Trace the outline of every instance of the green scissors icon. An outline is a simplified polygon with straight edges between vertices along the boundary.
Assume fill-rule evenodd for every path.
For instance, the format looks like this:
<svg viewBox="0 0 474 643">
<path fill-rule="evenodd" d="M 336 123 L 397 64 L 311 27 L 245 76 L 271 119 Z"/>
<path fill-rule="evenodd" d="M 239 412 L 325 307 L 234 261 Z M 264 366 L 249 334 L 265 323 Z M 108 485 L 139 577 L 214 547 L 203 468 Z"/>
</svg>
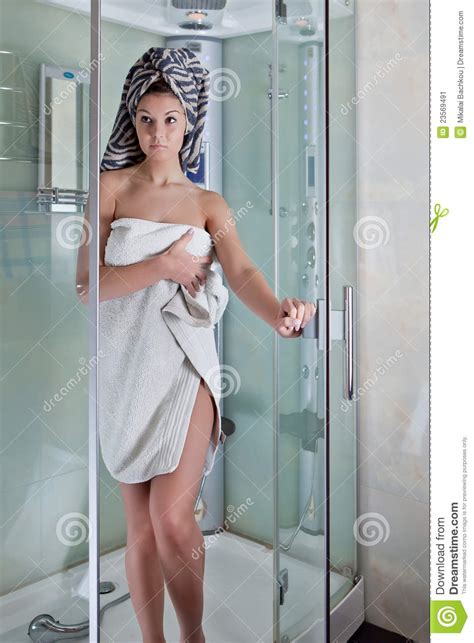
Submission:
<svg viewBox="0 0 474 643">
<path fill-rule="evenodd" d="M 432 234 L 435 230 L 438 224 L 438 222 L 441 217 L 445 217 L 449 212 L 448 208 L 444 208 L 441 212 L 441 206 L 438 202 L 434 207 L 434 212 L 436 216 L 432 219 L 431 218 L 430 225 L 431 232 Z"/>
</svg>

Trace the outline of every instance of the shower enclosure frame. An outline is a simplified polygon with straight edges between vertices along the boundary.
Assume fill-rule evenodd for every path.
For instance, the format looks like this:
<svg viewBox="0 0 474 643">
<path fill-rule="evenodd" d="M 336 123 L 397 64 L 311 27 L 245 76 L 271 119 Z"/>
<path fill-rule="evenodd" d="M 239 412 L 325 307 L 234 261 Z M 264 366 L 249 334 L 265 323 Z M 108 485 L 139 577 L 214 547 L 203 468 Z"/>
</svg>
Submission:
<svg viewBox="0 0 474 643">
<path fill-rule="evenodd" d="M 355 56 L 355 2 L 347 1 L 344 8 L 331 0 L 309 3 L 324 11 L 322 46 L 323 64 L 319 67 L 324 79 L 319 88 L 323 95 L 316 105 L 322 109 L 323 121 L 320 130 L 325 135 L 317 138 L 315 147 L 325 146 L 322 155 L 314 157 L 323 165 L 323 193 L 293 189 L 291 196 L 279 191 L 278 183 L 284 180 L 286 167 L 279 168 L 279 136 L 285 140 L 297 134 L 280 123 L 280 96 L 287 94 L 280 85 L 279 44 L 290 42 L 299 46 L 304 39 L 294 38 L 294 25 L 288 20 L 289 30 L 279 33 L 279 24 L 286 25 L 292 9 L 292 0 L 274 0 L 272 22 L 273 47 L 272 65 L 275 72 L 272 76 L 272 210 L 274 229 L 274 273 L 275 293 L 280 301 L 279 230 L 281 209 L 287 210 L 287 203 L 280 203 L 281 196 L 299 207 L 308 195 L 316 195 L 324 218 L 323 235 L 313 244 L 323 260 L 322 277 L 325 286 L 318 290 L 319 306 L 317 316 L 304 330 L 299 342 L 318 337 L 320 351 L 324 353 L 324 501 L 324 571 L 324 593 L 316 598 L 323 601 L 323 628 L 315 615 L 312 625 L 304 630 L 282 620 L 285 592 L 292 582 L 287 569 L 281 569 L 280 558 L 282 522 L 279 517 L 280 425 L 279 401 L 282 394 L 278 381 L 283 366 L 279 359 L 280 338 L 274 335 L 274 404 L 273 408 L 274 440 L 273 456 L 277 473 L 274 478 L 274 642 L 283 643 L 293 640 L 303 643 L 347 640 L 364 620 L 364 580 L 357 571 L 357 544 L 355 529 L 358 512 L 358 405 L 354 398 L 355 366 L 357 362 L 357 334 L 354 330 L 354 307 L 356 303 L 358 245 L 354 244 L 353 231 L 357 216 L 356 183 L 356 122 L 354 113 L 345 121 L 340 118 L 339 107 L 341 99 L 348 100 L 355 94 L 355 76 L 352 69 L 345 74 L 345 68 Z M 348 264 L 341 265 L 337 252 L 330 254 L 335 244 L 348 250 Z M 314 142 L 310 134 L 298 150 L 298 154 Z M 347 161 L 340 167 L 339 148 L 343 148 Z M 344 415 L 339 408 L 346 399 L 350 410 Z M 296 228 L 306 219 L 299 208 Z M 310 288 L 308 296 L 296 294 L 302 298 L 316 299 Z M 290 637 L 285 634 L 285 628 L 290 627 Z M 341 435 L 347 444 L 341 448 Z M 339 55 L 338 45 L 346 52 Z M 305 608 L 311 607 L 306 597 Z M 303 245 L 297 249 L 304 254 Z M 308 167 L 304 171 L 308 180 Z"/>
<path fill-rule="evenodd" d="M 97 356 L 100 350 L 98 330 L 99 312 L 98 274 L 99 258 L 99 212 L 100 142 L 101 120 L 100 110 L 101 92 L 101 0 L 90 0 L 90 55 L 92 66 L 90 77 L 90 98 L 89 193 L 91 236 L 89 247 L 89 272 L 91 285 L 88 304 L 90 325 L 89 338 L 89 354 Z M 94 359 L 89 375 L 89 506 L 89 642 L 96 643 L 100 641 L 100 601 L 99 584 L 100 580 L 99 483 L 99 450 L 97 401 L 100 394 L 98 383 L 98 360 Z M 324 517 L 324 640 L 329 642 L 331 617 L 330 600 L 330 502 L 330 448 L 329 439 L 325 439 L 325 449 L 324 492 L 325 496 Z M 326 274 L 329 274 L 330 227 L 329 222 L 330 191 L 329 178 L 329 37 L 329 0 L 324 0 L 325 14 L 324 64 L 325 72 L 325 103 L 324 118 L 326 174 L 325 179 L 326 255 Z M 278 190 L 278 101 L 279 81 L 277 73 L 272 73 L 271 150 L 273 236 L 274 248 L 278 248 L 279 241 L 278 218 L 279 199 Z M 281 588 L 278 579 L 280 570 L 278 556 L 274 551 L 273 562 L 273 641 L 280 642 L 279 604 Z M 326 348 L 331 346 L 331 304 L 329 279 L 325 279 L 324 315 L 328 322 L 324 327 Z M 278 45 L 276 34 L 277 9 L 285 4 L 279 0 L 274 0 L 272 14 L 273 56 L 273 68 L 278 70 Z M 278 376 L 279 370 L 278 339 L 275 333 L 273 345 L 273 385 L 274 399 L 278 400 Z M 279 462 L 278 405 L 274 403 L 273 410 L 274 429 L 273 450 L 274 463 Z M 330 386 L 325 386 L 325 436 L 329 437 Z M 278 253 L 274 252 L 275 294 L 279 294 L 279 272 Z M 277 501 L 274 501 L 273 523 L 276 534 L 279 527 Z M 325 378 L 329 383 L 331 366 L 329 357 L 325 361 Z M 278 498 L 278 476 L 273 477 L 274 498 Z M 279 548 L 279 539 L 274 544 L 274 548 Z"/>
<path fill-rule="evenodd" d="M 279 175 L 279 134 L 280 120 L 279 105 L 280 95 L 279 70 L 280 65 L 278 25 L 280 19 L 286 19 L 286 11 L 285 0 L 274 0 L 272 14 L 272 72 L 271 149 L 272 200 L 274 259 L 273 266 L 273 276 L 276 296 L 281 301 L 279 254 L 280 242 L 279 225 L 280 199 L 278 179 Z M 323 631 L 324 641 L 329 642 L 330 638 L 329 525 L 329 504 L 326 500 L 329 496 L 329 386 L 324 386 L 325 395 L 324 432 L 325 455 L 324 460 L 325 501 L 324 506 L 324 558 L 325 562 L 323 604 L 324 620 Z M 282 581 L 280 577 L 280 554 L 279 481 L 278 475 L 274 475 L 273 484 L 274 507 L 273 512 L 274 551 L 273 562 L 274 583 L 273 602 L 273 643 L 289 642 L 289 638 L 281 632 Z M 325 174 L 325 205 L 324 210 L 326 221 L 325 255 L 326 259 L 325 275 L 329 275 L 329 235 L 328 173 L 329 153 L 328 103 L 328 65 L 327 36 L 323 41 L 324 59 L 324 154 L 326 170 Z M 273 439 L 273 457 L 276 468 L 280 460 L 280 411 L 278 401 L 280 396 L 279 377 L 280 367 L 278 334 L 273 335 L 273 422 L 274 426 Z M 330 320 L 329 278 L 325 278 L 324 298 L 325 308 L 325 319 Z M 326 347 L 330 346 L 330 323 L 325 323 L 324 328 L 325 338 L 324 342 Z M 328 31 L 328 0 L 324 0 L 325 12 L 325 35 Z M 324 362 L 326 383 L 329 381 L 329 360 L 326 355 Z M 321 312 L 317 310 L 317 316 L 311 325 L 312 329 L 316 329 L 316 321 Z M 305 334 L 311 336 L 309 326 Z"/>
<path fill-rule="evenodd" d="M 89 201 L 91 230 L 89 246 L 89 283 L 93 284 L 92 297 L 90 287 L 88 300 L 90 328 L 89 339 L 89 354 L 95 356 L 89 375 L 89 399 L 95 402 L 89 404 L 89 576 L 89 643 L 100 643 L 100 595 L 99 591 L 100 575 L 100 559 L 99 470 L 100 466 L 98 420 L 99 380 L 98 376 L 99 334 L 99 214 L 100 163 L 101 101 L 101 0 L 91 0 L 90 29 L 90 59 L 93 64 L 90 77 L 90 105 L 89 117 L 90 121 L 89 162 Z"/>
</svg>

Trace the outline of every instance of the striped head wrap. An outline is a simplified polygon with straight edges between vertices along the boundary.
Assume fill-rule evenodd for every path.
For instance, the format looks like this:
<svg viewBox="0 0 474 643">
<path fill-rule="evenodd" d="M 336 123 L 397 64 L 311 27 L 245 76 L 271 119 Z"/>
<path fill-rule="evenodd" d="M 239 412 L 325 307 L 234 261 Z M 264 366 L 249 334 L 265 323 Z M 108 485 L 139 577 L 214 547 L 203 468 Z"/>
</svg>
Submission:
<svg viewBox="0 0 474 643">
<path fill-rule="evenodd" d="M 180 101 L 185 113 L 186 121 L 186 128 L 182 147 L 179 153 L 181 167 L 184 172 L 196 173 L 199 168 L 200 152 L 208 103 L 210 82 L 208 70 L 202 66 L 199 60 L 189 48 L 169 48 L 153 47 L 148 50 L 136 61 L 127 74 L 116 119 L 100 167 L 100 171 L 117 169 L 134 165 L 144 160 L 147 156 L 141 150 L 135 128 L 137 105 L 144 92 L 155 82 L 161 78 L 167 83 Z"/>
</svg>

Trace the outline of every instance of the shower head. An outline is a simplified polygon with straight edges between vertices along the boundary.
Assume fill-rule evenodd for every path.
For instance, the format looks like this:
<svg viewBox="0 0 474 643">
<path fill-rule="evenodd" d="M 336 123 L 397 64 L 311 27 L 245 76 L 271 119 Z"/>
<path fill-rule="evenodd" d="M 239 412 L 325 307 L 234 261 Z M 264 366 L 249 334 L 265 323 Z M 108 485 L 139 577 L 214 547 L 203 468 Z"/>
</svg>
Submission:
<svg viewBox="0 0 474 643">
<path fill-rule="evenodd" d="M 180 28 L 184 29 L 197 31 L 208 30 L 221 23 L 223 16 L 227 0 L 168 0 L 168 19 L 171 24 L 177 24 Z"/>
<path fill-rule="evenodd" d="M 287 9 L 286 16 L 287 22 L 291 29 L 297 32 L 302 36 L 313 36 L 316 32 L 314 25 L 315 18 L 312 4 L 306 0 L 295 0 L 287 4 Z"/>
<path fill-rule="evenodd" d="M 172 8 L 186 10 L 186 11 L 193 10 L 204 10 L 202 11 L 213 10 L 211 11 L 217 10 L 219 11 L 224 9 L 226 4 L 227 0 L 171 0 Z"/>
</svg>

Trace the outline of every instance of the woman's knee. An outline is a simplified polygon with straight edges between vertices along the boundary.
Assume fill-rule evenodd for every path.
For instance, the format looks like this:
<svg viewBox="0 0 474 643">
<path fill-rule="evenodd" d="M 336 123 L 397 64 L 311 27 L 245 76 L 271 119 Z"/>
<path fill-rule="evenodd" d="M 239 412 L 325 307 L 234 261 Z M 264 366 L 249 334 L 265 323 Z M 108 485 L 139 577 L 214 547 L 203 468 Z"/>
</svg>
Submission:
<svg viewBox="0 0 474 643">
<path fill-rule="evenodd" d="M 159 549 L 160 544 L 174 549 L 183 550 L 188 546 L 189 540 L 195 527 L 195 521 L 194 514 L 184 516 L 182 511 L 176 511 L 170 510 L 163 515 L 153 518 L 153 523 L 157 545 Z"/>
</svg>

